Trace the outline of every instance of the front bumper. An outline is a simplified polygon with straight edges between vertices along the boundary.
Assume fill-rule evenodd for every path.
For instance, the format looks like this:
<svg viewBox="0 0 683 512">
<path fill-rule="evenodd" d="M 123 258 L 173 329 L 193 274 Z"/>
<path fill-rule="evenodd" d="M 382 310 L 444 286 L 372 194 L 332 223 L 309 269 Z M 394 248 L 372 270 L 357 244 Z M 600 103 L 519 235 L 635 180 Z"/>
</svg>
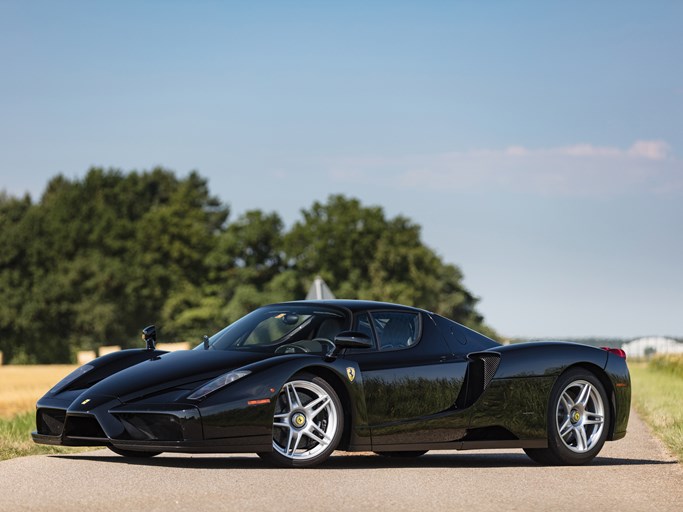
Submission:
<svg viewBox="0 0 683 512">
<path fill-rule="evenodd" d="M 272 435 L 269 430 L 250 428 L 232 415 L 231 425 L 222 425 L 219 431 L 210 427 L 206 437 L 200 411 L 194 404 L 141 404 L 123 405 L 116 397 L 95 396 L 81 401 L 77 400 L 71 403 L 53 398 L 43 399 L 37 404 L 36 421 L 37 430 L 31 434 L 33 441 L 40 444 L 64 446 L 111 446 L 121 449 L 139 451 L 198 452 L 251 452 L 270 451 L 272 447 Z"/>
</svg>

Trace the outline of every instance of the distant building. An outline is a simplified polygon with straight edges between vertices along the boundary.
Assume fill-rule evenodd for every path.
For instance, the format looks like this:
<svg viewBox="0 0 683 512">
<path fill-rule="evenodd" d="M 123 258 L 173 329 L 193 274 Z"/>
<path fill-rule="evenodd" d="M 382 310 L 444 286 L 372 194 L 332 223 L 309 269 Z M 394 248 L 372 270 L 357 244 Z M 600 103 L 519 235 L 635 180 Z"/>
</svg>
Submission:
<svg viewBox="0 0 683 512">
<path fill-rule="evenodd" d="M 335 296 L 325 282 L 320 276 L 316 276 L 306 296 L 306 300 L 326 300 L 335 299 Z"/>
<path fill-rule="evenodd" d="M 644 337 L 633 340 L 622 345 L 622 348 L 626 353 L 629 358 L 645 357 L 655 354 L 676 354 L 683 353 L 683 343 L 670 338 L 662 337 Z"/>
</svg>

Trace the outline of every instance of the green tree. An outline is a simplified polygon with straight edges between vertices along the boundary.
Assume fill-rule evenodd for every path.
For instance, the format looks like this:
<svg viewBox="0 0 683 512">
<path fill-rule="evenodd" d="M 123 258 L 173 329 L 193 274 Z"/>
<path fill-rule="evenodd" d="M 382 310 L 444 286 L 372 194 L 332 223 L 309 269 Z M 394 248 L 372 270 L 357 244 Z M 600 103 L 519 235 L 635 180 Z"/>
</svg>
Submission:
<svg viewBox="0 0 683 512">
<path fill-rule="evenodd" d="M 18 239 L 0 270 L 0 282 L 16 280 L 17 273 L 24 275 L 16 291 L 3 291 L 3 303 L 16 304 L 7 315 L 13 317 L 11 325 L 4 327 L 8 334 L 1 343 L 9 358 L 25 353 L 25 360 L 40 362 L 69 361 L 75 350 L 107 344 L 136 344 L 138 328 L 158 319 L 167 298 L 190 283 L 200 283 L 205 273 L 205 255 L 214 248 L 216 232 L 223 228 L 229 210 L 209 194 L 207 183 L 195 172 L 180 180 L 170 171 L 156 169 L 150 172 L 124 174 L 116 170 L 91 169 L 83 180 L 71 180 L 58 176 L 50 181 L 39 203 L 22 207 L 26 210 L 21 216 L 18 206 L 5 200 L 3 215 L 3 235 Z M 19 305 L 16 296 L 24 299 Z"/>
<path fill-rule="evenodd" d="M 462 274 L 458 267 L 444 263 L 438 255 L 421 241 L 419 226 L 401 215 L 388 220 L 380 207 L 363 207 L 359 200 L 339 195 L 332 195 L 325 204 L 316 201 L 310 209 L 302 211 L 303 220 L 296 223 L 285 238 L 285 247 L 292 266 L 302 280 L 309 280 L 318 273 L 322 276 L 337 296 L 341 298 L 378 300 L 418 306 L 446 316 L 476 329 L 486 329 L 490 335 L 494 332 L 485 327 L 481 315 L 477 313 L 475 307 L 477 300 L 462 284 Z"/>
<path fill-rule="evenodd" d="M 82 179 L 52 178 L 39 201 L 0 195 L 0 346 L 6 360 L 17 362 L 69 362 L 77 349 L 93 349 L 104 344 L 139 345 L 138 330 L 149 323 L 159 323 L 161 341 L 197 340 L 263 304 L 303 298 L 315 275 L 321 274 L 338 297 L 398 302 L 426 308 L 491 334 L 476 310 L 477 299 L 463 286 L 461 269 L 445 262 L 421 241 L 420 226 L 402 216 L 387 218 L 379 206 L 363 206 L 358 199 L 335 195 L 302 211 L 302 218 L 287 231 L 279 214 L 252 210 L 228 223 L 229 209 L 210 193 L 206 180 L 194 172 L 182 178 L 160 167 L 147 172 L 126 173 L 113 169 L 92 168 Z"/>
</svg>

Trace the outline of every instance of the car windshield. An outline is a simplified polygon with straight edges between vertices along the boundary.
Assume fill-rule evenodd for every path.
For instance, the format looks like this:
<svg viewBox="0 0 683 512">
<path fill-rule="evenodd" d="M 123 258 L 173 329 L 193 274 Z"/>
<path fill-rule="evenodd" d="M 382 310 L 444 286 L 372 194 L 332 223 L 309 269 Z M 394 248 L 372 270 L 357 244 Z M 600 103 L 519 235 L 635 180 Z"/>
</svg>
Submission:
<svg viewBox="0 0 683 512">
<path fill-rule="evenodd" d="M 209 350 L 241 350 L 272 353 L 306 352 L 325 353 L 327 348 L 325 341 L 332 342 L 337 333 L 347 329 L 350 321 L 342 311 L 320 306 L 283 304 L 263 307 L 252 312 L 226 327 L 209 338 Z M 194 350 L 201 350 L 205 348 L 202 342 Z"/>
</svg>

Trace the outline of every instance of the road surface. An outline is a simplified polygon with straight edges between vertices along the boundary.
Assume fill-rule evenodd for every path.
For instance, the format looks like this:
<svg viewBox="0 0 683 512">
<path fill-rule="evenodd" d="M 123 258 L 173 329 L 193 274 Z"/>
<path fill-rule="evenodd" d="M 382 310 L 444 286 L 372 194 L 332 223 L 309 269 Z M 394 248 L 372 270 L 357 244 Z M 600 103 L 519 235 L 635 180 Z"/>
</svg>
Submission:
<svg viewBox="0 0 683 512">
<path fill-rule="evenodd" d="M 336 454 L 322 468 L 303 470 L 270 468 L 257 457 L 249 455 L 165 455 L 145 460 L 126 459 L 104 450 L 68 455 L 34 456 L 0 462 L 0 511 L 43 510 L 52 512 L 80 510 L 107 511 L 239 510 L 316 512 L 321 511 L 437 510 L 512 511 L 683 511 L 683 468 L 651 435 L 646 426 L 632 413 L 628 434 L 624 440 L 607 444 L 593 465 L 581 467 L 541 467 L 532 462 L 519 450 L 451 452 L 431 452 L 419 459 L 395 460 L 372 455 Z"/>
</svg>

